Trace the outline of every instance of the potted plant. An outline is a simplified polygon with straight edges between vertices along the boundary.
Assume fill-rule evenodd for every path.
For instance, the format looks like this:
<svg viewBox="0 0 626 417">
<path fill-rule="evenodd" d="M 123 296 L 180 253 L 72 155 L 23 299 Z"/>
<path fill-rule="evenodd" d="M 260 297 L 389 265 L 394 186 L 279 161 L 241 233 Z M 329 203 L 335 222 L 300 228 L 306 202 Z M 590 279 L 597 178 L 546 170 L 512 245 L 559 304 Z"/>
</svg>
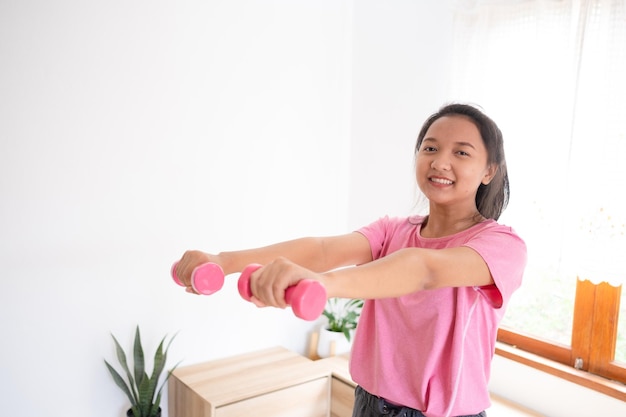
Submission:
<svg viewBox="0 0 626 417">
<path fill-rule="evenodd" d="M 322 357 L 326 357 L 338 354 L 345 353 L 350 350 L 352 332 L 356 328 L 364 302 L 362 299 L 354 299 L 330 298 L 327 302 L 325 309 L 322 316 L 326 317 L 328 322 L 320 331 L 318 346 L 318 356 Z"/>
<path fill-rule="evenodd" d="M 115 383 L 126 395 L 131 403 L 131 407 L 127 412 L 127 417 L 161 417 L 160 403 L 162 389 L 172 372 L 178 364 L 171 369 L 159 387 L 159 380 L 165 368 L 168 350 L 175 336 L 171 338 L 164 350 L 165 336 L 161 341 L 154 356 L 153 370 L 151 377 L 146 373 L 144 350 L 141 342 L 139 326 L 136 326 L 133 350 L 133 372 L 130 371 L 125 352 L 113 334 L 112 337 L 115 343 L 117 358 L 126 376 L 127 380 L 105 360 L 106 365 Z"/>
</svg>

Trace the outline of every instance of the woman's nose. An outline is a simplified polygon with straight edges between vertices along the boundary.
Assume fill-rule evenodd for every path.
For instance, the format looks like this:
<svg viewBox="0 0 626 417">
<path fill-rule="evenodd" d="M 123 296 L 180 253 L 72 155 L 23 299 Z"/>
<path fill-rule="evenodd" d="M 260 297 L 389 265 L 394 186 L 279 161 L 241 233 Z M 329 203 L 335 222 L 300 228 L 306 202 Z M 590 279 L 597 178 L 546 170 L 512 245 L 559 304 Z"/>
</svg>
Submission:
<svg viewBox="0 0 626 417">
<path fill-rule="evenodd" d="M 450 163 L 449 159 L 442 156 L 438 156 L 438 157 L 433 159 L 431 163 L 431 168 L 441 171 L 449 170 L 450 168 Z"/>
</svg>

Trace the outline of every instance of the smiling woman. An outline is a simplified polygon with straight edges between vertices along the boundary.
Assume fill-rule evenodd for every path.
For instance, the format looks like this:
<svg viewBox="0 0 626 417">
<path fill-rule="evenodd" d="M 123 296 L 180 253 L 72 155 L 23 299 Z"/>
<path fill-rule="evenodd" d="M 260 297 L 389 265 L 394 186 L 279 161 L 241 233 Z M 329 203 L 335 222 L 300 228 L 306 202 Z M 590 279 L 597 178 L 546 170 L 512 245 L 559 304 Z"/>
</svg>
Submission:
<svg viewBox="0 0 626 417">
<path fill-rule="evenodd" d="M 354 416 L 375 417 L 388 414 L 385 410 L 377 412 L 369 405 L 378 404 L 404 410 L 405 415 L 482 416 L 490 404 L 488 382 L 498 326 L 511 296 L 519 287 L 526 262 L 526 245 L 512 228 L 496 221 L 505 207 L 508 185 L 502 135 L 495 122 L 476 107 L 468 104 L 447 104 L 434 113 L 423 125 L 417 140 L 416 177 L 418 185 L 429 201 L 429 214 L 410 216 L 383 216 L 353 232 L 327 237 L 304 237 L 256 248 L 215 253 L 207 253 L 195 250 L 186 251 L 176 266 L 176 274 L 182 284 L 192 289 L 192 270 L 208 261 L 220 265 L 226 274 L 239 271 L 251 262 L 263 264 L 249 276 L 250 299 L 259 307 L 287 307 L 289 289 L 308 280 L 324 286 L 328 297 L 365 299 L 351 353 L 350 372 L 356 384 Z"/>
<path fill-rule="evenodd" d="M 450 119 L 452 123 L 445 124 L 432 117 L 424 125 L 418 137 L 416 145 L 416 161 L 425 158 L 422 169 L 432 168 L 436 171 L 440 163 L 445 170 L 449 169 L 449 165 L 452 160 L 459 161 L 459 170 L 471 170 L 478 171 L 469 177 L 475 178 L 475 182 L 468 184 L 469 188 L 462 186 L 467 192 L 476 193 L 475 201 L 477 209 L 484 218 L 493 218 L 497 220 L 508 203 L 509 191 L 509 182 L 507 168 L 504 156 L 502 133 L 496 125 L 490 122 L 486 115 L 472 110 L 472 106 L 454 105 L 446 106 L 442 117 L 443 121 Z M 426 178 L 435 178 L 436 183 L 447 182 L 450 178 L 426 175 Z M 445 143 L 438 144 L 446 137 L 455 138 Z M 418 186 L 426 185 L 418 174 Z M 445 144 L 444 154 L 437 149 Z"/>
</svg>

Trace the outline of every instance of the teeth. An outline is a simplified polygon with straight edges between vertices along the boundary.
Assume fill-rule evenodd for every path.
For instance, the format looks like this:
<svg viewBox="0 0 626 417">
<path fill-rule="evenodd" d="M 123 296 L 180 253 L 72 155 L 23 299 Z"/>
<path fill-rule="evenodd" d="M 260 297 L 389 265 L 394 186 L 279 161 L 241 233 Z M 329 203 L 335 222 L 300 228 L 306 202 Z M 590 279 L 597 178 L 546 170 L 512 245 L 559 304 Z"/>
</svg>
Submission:
<svg viewBox="0 0 626 417">
<path fill-rule="evenodd" d="M 453 183 L 453 181 L 447 179 L 437 178 L 431 178 L 431 181 L 442 184 L 449 185 Z"/>
</svg>

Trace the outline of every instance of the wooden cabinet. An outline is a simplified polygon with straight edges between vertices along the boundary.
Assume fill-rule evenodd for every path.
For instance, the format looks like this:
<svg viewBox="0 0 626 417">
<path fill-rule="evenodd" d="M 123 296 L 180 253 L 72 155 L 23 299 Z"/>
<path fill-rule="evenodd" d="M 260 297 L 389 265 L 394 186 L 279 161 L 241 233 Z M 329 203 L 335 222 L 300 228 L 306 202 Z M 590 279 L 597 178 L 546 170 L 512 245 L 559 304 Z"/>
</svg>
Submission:
<svg viewBox="0 0 626 417">
<path fill-rule="evenodd" d="M 330 413 L 331 417 L 351 417 L 354 404 L 354 386 L 343 381 L 337 378 L 333 377 L 331 381 L 331 406 Z"/>
<path fill-rule="evenodd" d="M 328 368 L 320 361 L 313 361 L 283 348 L 274 348 L 176 369 L 169 380 L 169 417 L 247 417 L 252 415 L 259 417 L 327 417 L 330 409 L 330 397 L 331 377 Z"/>
<path fill-rule="evenodd" d="M 331 377 L 330 417 L 351 417 L 354 404 L 354 392 L 356 385 L 352 380 L 349 374 L 348 365 L 348 357 L 344 355 L 323 359 L 319 361 L 329 372 Z"/>
</svg>

